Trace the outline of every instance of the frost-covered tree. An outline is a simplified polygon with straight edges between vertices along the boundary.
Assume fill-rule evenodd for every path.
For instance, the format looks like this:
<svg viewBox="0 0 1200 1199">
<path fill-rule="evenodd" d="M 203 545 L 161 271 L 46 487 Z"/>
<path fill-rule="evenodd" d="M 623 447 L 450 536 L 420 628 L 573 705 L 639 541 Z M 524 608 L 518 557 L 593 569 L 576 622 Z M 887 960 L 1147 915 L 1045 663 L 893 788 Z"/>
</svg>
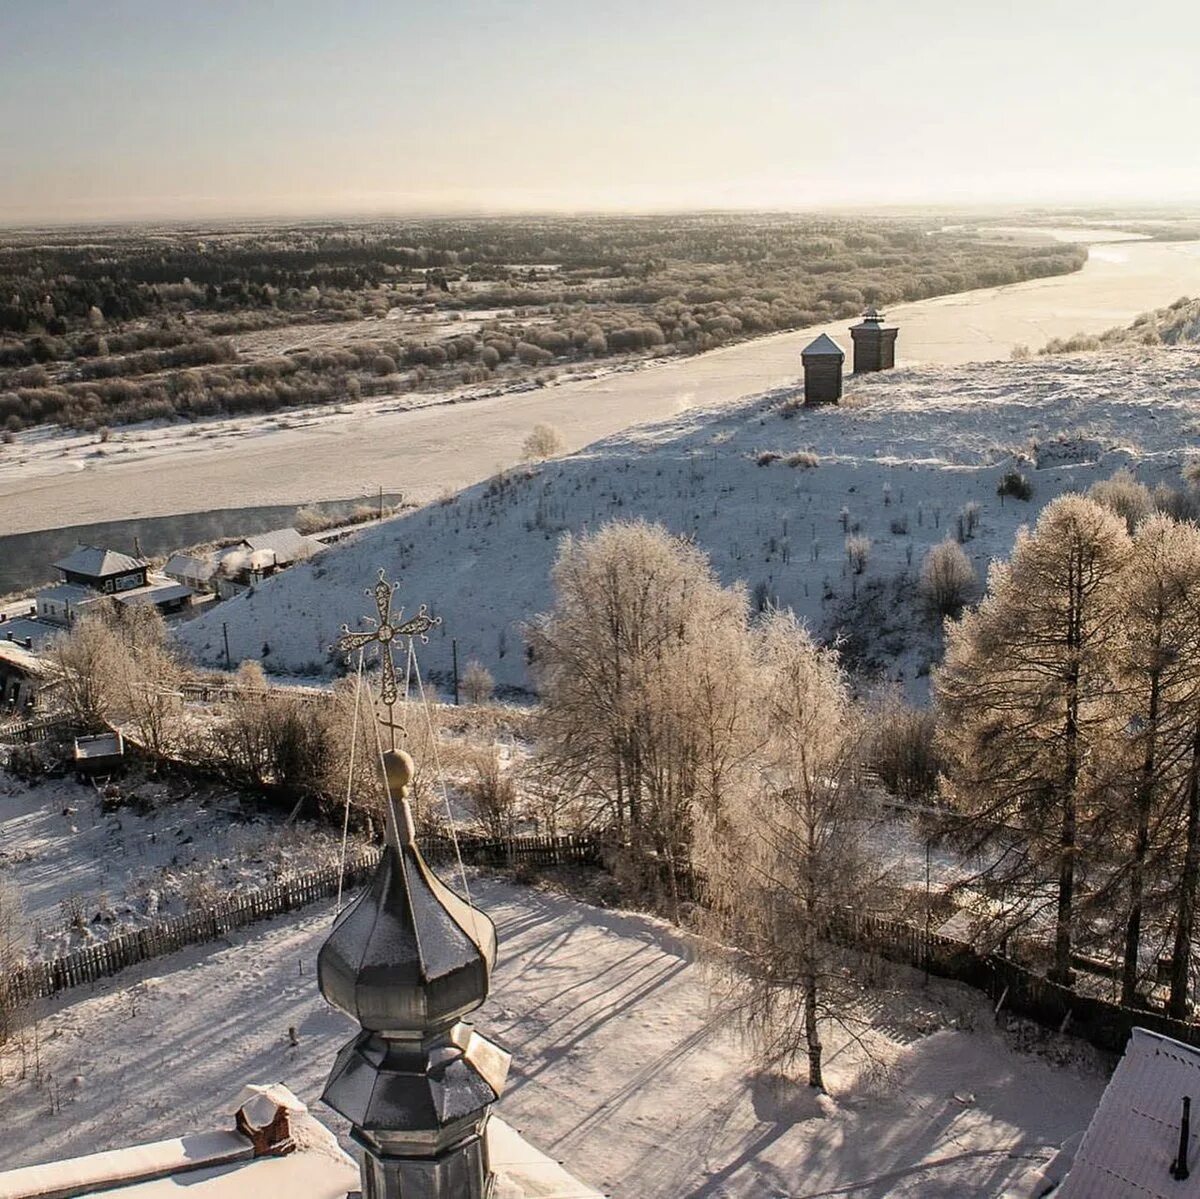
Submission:
<svg viewBox="0 0 1200 1199">
<path fill-rule="evenodd" d="M 20 1030 L 25 1014 L 24 1005 L 10 985 L 10 974 L 24 961 L 26 953 L 26 926 L 19 892 L 14 882 L 0 876 L 0 1047 Z"/>
<path fill-rule="evenodd" d="M 483 664 L 473 659 L 467 665 L 461 680 L 462 693 L 468 703 L 476 705 L 486 703 L 491 699 L 494 689 L 494 678 Z"/>
<path fill-rule="evenodd" d="M 1155 506 L 1152 491 L 1137 480 L 1128 468 L 1121 468 L 1108 479 L 1093 484 L 1088 491 L 1088 497 L 1112 511 L 1126 521 L 1128 532 L 1133 533 L 1139 523 L 1153 511 Z"/>
<path fill-rule="evenodd" d="M 1126 898 L 1121 1001 L 1131 1005 L 1137 998 L 1145 910 L 1149 904 L 1162 914 L 1168 908 L 1171 890 L 1181 897 L 1196 881 L 1186 879 L 1175 847 L 1187 844 L 1186 802 L 1181 812 L 1179 798 L 1187 795 L 1192 746 L 1200 714 L 1200 529 L 1157 514 L 1141 523 L 1134 538 L 1120 598 L 1120 634 L 1113 647 L 1116 665 L 1112 702 L 1123 734 L 1109 742 L 1117 773 L 1112 816 L 1114 849 L 1110 890 Z"/>
<path fill-rule="evenodd" d="M 565 448 L 565 442 L 560 431 L 550 424 L 540 423 L 535 426 L 522 445 L 522 458 L 526 461 L 541 461 L 561 454 Z"/>
<path fill-rule="evenodd" d="M 930 548 L 922 563 L 919 584 L 919 592 L 926 606 L 936 615 L 957 617 L 967 602 L 973 599 L 978 588 L 978 578 L 969 558 L 958 542 L 948 540 Z"/>
<path fill-rule="evenodd" d="M 782 1065 L 806 1059 L 809 1085 L 824 1088 L 822 1026 L 849 1018 L 853 975 L 834 928 L 847 911 L 867 911 L 883 877 L 867 845 L 866 809 L 858 781 L 862 725 L 834 651 L 819 648 L 791 614 L 769 613 L 757 634 L 755 651 L 760 729 L 755 776 L 745 790 L 741 804 L 706 825 L 701 858 L 708 886 L 716 943 L 734 948 L 715 963 L 733 995 L 746 1032 L 765 1062 Z"/>
<path fill-rule="evenodd" d="M 1104 740 L 1113 733 L 1111 658 L 1130 543 L 1124 522 L 1089 499 L 1066 495 L 1046 505 L 1033 532 L 1020 530 L 1010 561 L 992 565 L 987 594 L 979 607 L 948 627 L 945 661 L 934 677 L 948 795 L 978 847 L 993 851 L 982 881 L 1025 921 L 1051 914 L 1054 932 L 1053 977 L 1069 983 L 1076 916 L 1076 886 L 1086 855 L 1097 793 L 1106 781 L 1097 775 Z"/>
<path fill-rule="evenodd" d="M 695 810 L 720 808 L 729 782 L 748 752 L 748 728 L 755 700 L 749 688 L 750 660 L 745 592 L 721 588 L 704 553 L 655 524 L 616 522 L 583 537 L 564 536 L 552 574 L 555 605 L 526 629 L 543 704 L 539 721 L 539 755 L 552 763 L 563 795 L 573 795 L 591 809 L 593 823 L 611 828 L 618 838 L 674 864 L 687 860 Z"/>
</svg>

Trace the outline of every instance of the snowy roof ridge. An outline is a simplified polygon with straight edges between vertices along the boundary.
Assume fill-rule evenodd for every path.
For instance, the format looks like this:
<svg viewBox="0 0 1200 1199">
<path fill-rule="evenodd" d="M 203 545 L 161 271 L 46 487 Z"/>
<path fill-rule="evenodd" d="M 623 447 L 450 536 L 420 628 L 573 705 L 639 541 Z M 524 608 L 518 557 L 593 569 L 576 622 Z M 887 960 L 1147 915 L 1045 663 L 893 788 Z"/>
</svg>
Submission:
<svg viewBox="0 0 1200 1199">
<path fill-rule="evenodd" d="M 97 577 L 102 577 L 142 568 L 146 562 L 120 552 L 100 547 L 79 544 L 69 555 L 53 564 L 57 569 Z"/>
<path fill-rule="evenodd" d="M 828 334 L 822 333 L 807 346 L 802 352 L 802 358 L 818 356 L 837 356 L 844 359 L 845 353 Z"/>
</svg>

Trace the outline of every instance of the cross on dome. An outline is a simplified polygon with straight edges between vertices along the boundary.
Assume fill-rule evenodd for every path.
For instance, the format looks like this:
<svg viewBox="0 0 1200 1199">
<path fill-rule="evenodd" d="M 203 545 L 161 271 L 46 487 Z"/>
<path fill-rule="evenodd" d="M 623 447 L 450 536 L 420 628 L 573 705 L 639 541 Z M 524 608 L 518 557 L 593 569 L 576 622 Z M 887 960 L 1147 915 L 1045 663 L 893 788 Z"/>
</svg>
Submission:
<svg viewBox="0 0 1200 1199">
<path fill-rule="evenodd" d="M 378 580 L 372 588 L 366 589 L 365 594 L 375 600 L 378 616 L 362 618 L 376 626 L 372 631 L 354 632 L 344 623 L 333 649 L 348 656 L 356 649 L 362 650 L 372 644 L 376 644 L 381 668 L 380 702 L 387 708 L 387 718 L 379 717 L 380 724 L 389 729 L 390 749 L 396 751 L 395 731 L 405 731 L 404 726 L 395 721 L 395 706 L 400 699 L 393 653 L 393 646 L 397 638 L 420 637 L 422 642 L 427 642 L 427 632 L 441 623 L 440 618 L 429 616 L 427 606 L 422 604 L 415 615 L 402 621 L 403 608 L 399 607 L 392 613 L 393 600 L 400 584 L 387 582 L 385 568 L 380 568 Z"/>
</svg>

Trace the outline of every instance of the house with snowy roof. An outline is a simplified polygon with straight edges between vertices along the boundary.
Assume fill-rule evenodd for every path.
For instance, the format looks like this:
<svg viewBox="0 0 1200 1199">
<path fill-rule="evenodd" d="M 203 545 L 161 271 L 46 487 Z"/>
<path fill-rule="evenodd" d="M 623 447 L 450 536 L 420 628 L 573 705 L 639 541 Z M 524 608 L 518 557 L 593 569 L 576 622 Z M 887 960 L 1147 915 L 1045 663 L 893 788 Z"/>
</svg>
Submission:
<svg viewBox="0 0 1200 1199">
<path fill-rule="evenodd" d="M 1200 1198 L 1200 1127 L 1193 1127 L 1191 1108 L 1193 1099 L 1200 1099 L 1200 1050 L 1144 1028 L 1135 1028 L 1060 1186 L 1049 1193 L 1056 1199 L 1190 1199 Z"/>
<path fill-rule="evenodd" d="M 164 576 L 151 573 L 148 562 L 113 550 L 94 546 L 79 545 L 69 555 L 53 564 L 62 576 L 61 581 L 36 593 L 37 619 L 61 627 L 70 626 L 90 606 L 105 598 L 127 607 L 152 603 L 165 615 L 176 614 L 190 604 L 192 593 L 190 588 Z"/>
<path fill-rule="evenodd" d="M 325 548 L 323 543 L 292 528 L 283 528 L 249 536 L 221 551 L 217 557 L 216 589 L 221 598 L 229 598 L 275 574 L 296 564 L 309 559 Z"/>
</svg>

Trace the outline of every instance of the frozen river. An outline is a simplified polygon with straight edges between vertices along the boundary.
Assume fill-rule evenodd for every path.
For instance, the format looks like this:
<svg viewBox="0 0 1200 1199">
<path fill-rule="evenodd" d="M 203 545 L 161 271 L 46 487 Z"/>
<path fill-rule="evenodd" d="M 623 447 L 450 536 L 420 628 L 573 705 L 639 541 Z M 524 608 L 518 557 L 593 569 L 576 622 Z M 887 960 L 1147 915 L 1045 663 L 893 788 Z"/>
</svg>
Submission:
<svg viewBox="0 0 1200 1199">
<path fill-rule="evenodd" d="M 372 492 L 379 486 L 420 499 L 469 485 L 518 459 L 521 444 L 534 424 L 545 421 L 559 427 L 572 450 L 633 424 L 668 416 L 686 407 L 713 405 L 795 381 L 801 349 L 820 329 L 808 329 L 754 340 L 699 356 L 527 392 L 474 401 L 407 408 L 394 398 L 341 412 L 306 413 L 129 432 L 98 454 L 95 439 L 46 437 L 0 459 L 0 533 L 17 533 L 114 520 L 131 521 L 180 513 L 249 506 L 288 505 Z M 1036 349 L 1053 337 L 1104 330 L 1186 294 L 1200 294 L 1200 242 L 1125 241 L 1093 244 L 1087 266 L 1072 275 L 952 295 L 897 307 L 887 315 L 899 325 L 898 362 L 951 364 L 1007 357 L 1018 342 Z M 823 327 L 848 349 L 847 323 Z"/>
</svg>

